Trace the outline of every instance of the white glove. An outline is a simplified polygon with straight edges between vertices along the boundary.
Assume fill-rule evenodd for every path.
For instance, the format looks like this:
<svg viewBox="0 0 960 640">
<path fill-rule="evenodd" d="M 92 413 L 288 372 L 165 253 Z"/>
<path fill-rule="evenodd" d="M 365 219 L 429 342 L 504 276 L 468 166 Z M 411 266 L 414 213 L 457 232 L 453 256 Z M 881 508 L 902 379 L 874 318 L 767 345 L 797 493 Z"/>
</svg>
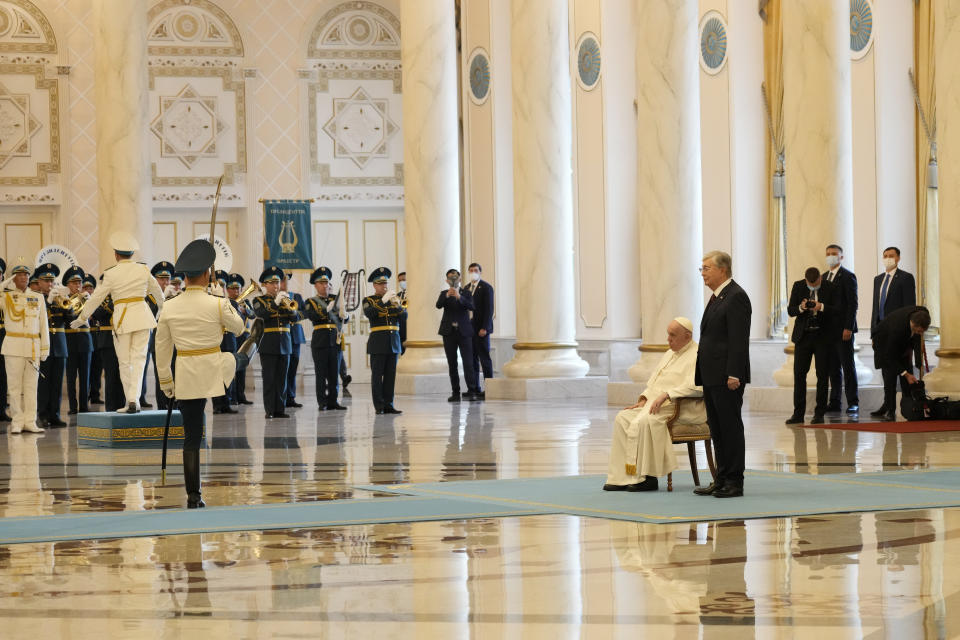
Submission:
<svg viewBox="0 0 960 640">
<path fill-rule="evenodd" d="M 208 291 L 211 295 L 219 297 L 225 297 L 225 295 L 222 286 L 218 282 L 214 282 L 209 285 Z"/>
<path fill-rule="evenodd" d="M 78 316 L 77 318 L 70 322 L 70 327 L 73 329 L 77 329 L 85 325 L 86 325 L 86 321 Z"/>
<path fill-rule="evenodd" d="M 334 308 L 337 302 L 336 300 L 332 300 L 326 307 L 326 312 L 331 312 Z"/>
<path fill-rule="evenodd" d="M 172 381 L 160 385 L 162 391 L 166 397 L 170 398 L 174 398 L 175 387 L 175 383 Z"/>
<path fill-rule="evenodd" d="M 82 298 L 85 300 L 89 300 L 91 296 L 92 295 L 88 292 L 82 292 Z"/>
<path fill-rule="evenodd" d="M 177 292 L 176 288 L 172 284 L 168 284 L 166 288 L 163 291 L 163 295 L 165 299 Z"/>
<path fill-rule="evenodd" d="M 384 295 L 382 299 L 383 303 L 386 304 L 390 303 L 393 300 L 397 298 L 396 292 L 392 290 L 388 290 Z"/>
<path fill-rule="evenodd" d="M 275 304 L 280 305 L 282 300 L 284 299 L 283 292 L 280 292 L 274 299 Z"/>
</svg>

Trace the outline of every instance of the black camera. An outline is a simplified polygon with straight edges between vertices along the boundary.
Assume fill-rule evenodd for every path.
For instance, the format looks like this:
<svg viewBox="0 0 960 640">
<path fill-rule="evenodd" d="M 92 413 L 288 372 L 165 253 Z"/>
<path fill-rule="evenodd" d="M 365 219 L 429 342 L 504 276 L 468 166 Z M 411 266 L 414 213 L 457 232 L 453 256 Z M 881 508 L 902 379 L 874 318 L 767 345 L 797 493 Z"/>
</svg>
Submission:
<svg viewBox="0 0 960 640">
<path fill-rule="evenodd" d="M 805 304 L 805 309 L 810 310 L 815 309 L 818 303 L 816 301 L 812 300 L 808 300 Z"/>
</svg>

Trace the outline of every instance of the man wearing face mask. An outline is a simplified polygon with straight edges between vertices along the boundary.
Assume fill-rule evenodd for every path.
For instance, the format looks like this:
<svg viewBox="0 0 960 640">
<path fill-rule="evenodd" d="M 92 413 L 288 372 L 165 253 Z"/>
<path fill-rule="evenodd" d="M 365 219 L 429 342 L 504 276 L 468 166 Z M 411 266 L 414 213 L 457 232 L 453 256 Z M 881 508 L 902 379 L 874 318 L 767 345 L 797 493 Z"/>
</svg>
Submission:
<svg viewBox="0 0 960 640">
<path fill-rule="evenodd" d="M 807 377 L 811 363 L 811 359 L 815 358 L 815 368 L 817 380 L 816 403 L 812 424 L 823 424 L 827 403 L 832 337 L 837 332 L 840 317 L 835 285 L 824 280 L 818 268 L 810 266 L 805 273 L 805 279 L 794 282 L 787 309 L 790 317 L 797 317 L 791 338 L 795 345 L 794 372 L 794 413 L 785 424 L 803 424 L 806 405 Z"/>
<path fill-rule="evenodd" d="M 474 332 L 473 343 L 474 367 L 478 374 L 482 370 L 485 381 L 493 377 L 493 367 L 490 355 L 490 335 L 493 330 L 494 302 L 494 289 L 489 283 L 481 279 L 482 267 L 477 263 L 472 263 L 468 268 L 470 282 L 466 288 L 471 294 L 474 302 L 474 309 L 470 314 Z"/>
<path fill-rule="evenodd" d="M 405 272 L 400 272 L 397 277 L 398 287 L 397 297 L 400 302 L 402 307 L 406 308 L 406 303 L 407 285 Z M 399 335 L 401 343 L 401 355 L 405 353 L 405 344 L 407 337 L 407 320 L 406 316 L 402 316 L 399 320 Z"/>
<path fill-rule="evenodd" d="M 842 266 L 843 256 L 843 248 L 836 244 L 832 244 L 826 247 L 826 261 L 828 269 L 822 275 L 823 280 L 832 284 L 837 288 L 840 334 L 833 336 L 830 365 L 830 398 L 827 411 L 841 412 L 841 389 L 845 388 L 847 403 L 847 414 L 853 415 L 859 412 L 858 387 L 854 358 L 855 335 L 858 330 L 856 316 L 858 308 L 858 286 L 855 274 Z"/>
<path fill-rule="evenodd" d="M 463 398 L 472 401 L 481 400 L 472 349 L 473 329 L 469 314 L 474 308 L 473 300 L 469 291 L 460 287 L 460 272 L 454 268 L 446 271 L 446 281 L 448 288 L 441 291 L 436 302 L 436 307 L 443 310 L 443 314 L 438 332 L 442 337 L 450 375 L 452 394 L 448 399 L 449 402 L 459 402 L 461 398 L 457 357 L 458 349 L 464 366 L 464 375 L 468 389 Z"/>
<path fill-rule="evenodd" d="M 873 304 L 871 320 L 871 337 L 873 337 L 880 323 L 888 315 L 899 308 L 916 305 L 916 288 L 914 276 L 909 273 L 898 268 L 900 257 L 900 249 L 892 246 L 885 249 L 882 255 L 885 272 L 875 277 L 873 291 Z"/>
</svg>

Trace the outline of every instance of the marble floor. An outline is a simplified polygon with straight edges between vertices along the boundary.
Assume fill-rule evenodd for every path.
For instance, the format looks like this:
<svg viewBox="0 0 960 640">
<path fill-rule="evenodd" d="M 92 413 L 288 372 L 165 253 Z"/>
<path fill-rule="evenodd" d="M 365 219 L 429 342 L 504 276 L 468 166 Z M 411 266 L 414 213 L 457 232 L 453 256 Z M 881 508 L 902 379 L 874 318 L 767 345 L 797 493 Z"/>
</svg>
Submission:
<svg viewBox="0 0 960 640">
<path fill-rule="evenodd" d="M 960 638 L 960 576 L 946 570 L 960 554 L 960 509 L 926 510 L 686 524 L 648 524 L 566 516 L 542 516 L 152 537 L 0 546 L 0 638 L 563 638 Z M 295 419 L 266 421 L 258 404 L 235 416 L 208 416 L 204 497 L 210 506 L 370 497 L 376 494 L 351 488 L 363 484 L 604 473 L 614 411 L 600 401 L 446 403 L 443 398 L 399 397 L 402 416 L 374 416 L 367 387 L 353 384 L 348 412 L 320 412 L 309 406 L 294 411 Z M 185 500 L 177 453 L 166 486 L 159 482 L 159 451 L 78 450 L 73 426 L 39 435 L 4 435 L 0 450 L 0 512 L 8 517 L 73 512 L 179 508 Z M 812 474 L 960 466 L 960 432 L 906 435 L 787 428 L 779 415 L 750 414 L 747 419 L 748 468 Z M 688 466 L 685 452 L 678 446 L 679 465 Z"/>
</svg>

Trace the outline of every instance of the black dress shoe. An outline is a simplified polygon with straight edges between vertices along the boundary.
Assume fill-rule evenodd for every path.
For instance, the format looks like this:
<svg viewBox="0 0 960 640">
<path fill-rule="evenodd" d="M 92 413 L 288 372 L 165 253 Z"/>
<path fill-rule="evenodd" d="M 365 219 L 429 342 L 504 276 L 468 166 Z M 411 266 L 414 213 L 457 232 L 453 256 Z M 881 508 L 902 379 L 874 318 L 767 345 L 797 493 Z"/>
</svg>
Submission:
<svg viewBox="0 0 960 640">
<path fill-rule="evenodd" d="M 815 414 L 811 420 L 811 424 L 824 424 L 825 422 L 825 416 L 822 414 Z"/>
<path fill-rule="evenodd" d="M 272 414 L 274 418 L 288 418 L 291 416 L 290 415 L 283 412 L 279 412 L 279 413 Z"/>
<path fill-rule="evenodd" d="M 693 492 L 693 493 L 697 495 L 704 496 L 712 495 L 721 487 L 714 482 L 711 482 L 711 484 L 705 487 L 696 487 Z"/>
<path fill-rule="evenodd" d="M 91 397 L 89 400 L 89 404 L 94 405 L 100 405 L 104 404 L 103 400 L 100 398 L 95 397 Z"/>
<path fill-rule="evenodd" d="M 285 407 L 290 408 L 301 408 L 303 405 L 299 403 L 294 400 L 291 400 L 286 402 Z"/>
<path fill-rule="evenodd" d="M 345 390 L 352 380 L 352 376 L 348 374 L 348 375 L 344 376 L 341 378 L 342 386 Z"/>
<path fill-rule="evenodd" d="M 239 403 L 241 405 L 251 405 L 255 404 L 251 401 L 244 399 L 242 400 L 240 400 Z"/>
<path fill-rule="evenodd" d="M 630 485 L 621 485 L 607 484 L 605 483 L 602 488 L 605 491 L 627 491 Z"/>
<path fill-rule="evenodd" d="M 69 410 L 68 411 L 68 415 L 76 415 L 78 414 L 78 410 L 76 409 L 71 409 Z"/>
<path fill-rule="evenodd" d="M 143 408 L 148 409 L 152 409 L 154 405 L 144 400 L 140 402 L 140 407 Z"/>
<path fill-rule="evenodd" d="M 240 412 L 227 406 L 223 410 L 222 408 L 222 413 L 227 414 L 237 414 Z"/>
<path fill-rule="evenodd" d="M 872 417 L 880 418 L 885 416 L 889 411 L 887 407 L 884 405 L 876 410 L 871 412 L 870 415 Z"/>
<path fill-rule="evenodd" d="M 389 414 L 402 414 L 402 411 L 397 409 L 391 405 L 388 405 L 388 406 L 384 408 L 384 413 Z"/>
<path fill-rule="evenodd" d="M 202 499 L 198 499 L 195 501 L 192 499 L 188 498 L 187 507 L 188 509 L 203 508 L 206 506 Z"/>
<path fill-rule="evenodd" d="M 448 397 L 447 401 L 451 403 L 461 402 L 461 394 L 458 392 L 456 392 L 451 394 L 452 395 Z"/>
<path fill-rule="evenodd" d="M 842 405 L 838 403 L 831 403 L 826 406 L 825 412 L 835 412 L 837 413 L 842 411 Z"/>
<path fill-rule="evenodd" d="M 637 492 L 654 491 L 658 490 L 658 479 L 655 477 L 647 476 L 642 482 L 630 485 L 627 487 L 627 491 L 632 492 Z"/>
<path fill-rule="evenodd" d="M 327 406 L 326 407 L 327 410 L 345 410 L 348 408 L 338 403 L 335 403 Z"/>
<path fill-rule="evenodd" d="M 886 413 L 879 418 L 883 421 L 892 422 L 896 422 L 897 420 L 896 414 L 895 410 L 891 410 Z"/>
<path fill-rule="evenodd" d="M 712 495 L 716 498 L 726 498 L 741 497 L 744 495 L 742 486 L 734 485 L 725 485 L 725 486 L 714 491 Z"/>
<path fill-rule="evenodd" d="M 859 406 L 857 405 L 851 405 L 846 409 L 846 413 L 849 415 L 854 415 L 859 414 Z"/>
<path fill-rule="evenodd" d="M 270 419 L 274 418 L 274 414 L 268 413 L 266 413 L 265 416 L 266 419 Z"/>
<path fill-rule="evenodd" d="M 387 412 L 383 409 L 376 409 L 375 411 L 376 415 L 383 415 Z"/>
<path fill-rule="evenodd" d="M 484 399 L 482 394 L 478 392 L 470 392 L 466 394 L 465 393 L 464 398 L 469 401 L 472 402 L 482 401 Z"/>
<path fill-rule="evenodd" d="M 0 423 L 7 422 L 11 422 L 12 418 L 8 415 L 6 411 L 0 411 Z"/>
<path fill-rule="evenodd" d="M 67 426 L 67 423 L 62 420 L 58 418 L 51 418 L 46 421 L 46 426 L 49 428 L 59 428 Z"/>
<path fill-rule="evenodd" d="M 804 417 L 801 415 L 797 415 L 793 415 L 784 422 L 788 425 L 797 424 L 804 424 Z"/>
</svg>

